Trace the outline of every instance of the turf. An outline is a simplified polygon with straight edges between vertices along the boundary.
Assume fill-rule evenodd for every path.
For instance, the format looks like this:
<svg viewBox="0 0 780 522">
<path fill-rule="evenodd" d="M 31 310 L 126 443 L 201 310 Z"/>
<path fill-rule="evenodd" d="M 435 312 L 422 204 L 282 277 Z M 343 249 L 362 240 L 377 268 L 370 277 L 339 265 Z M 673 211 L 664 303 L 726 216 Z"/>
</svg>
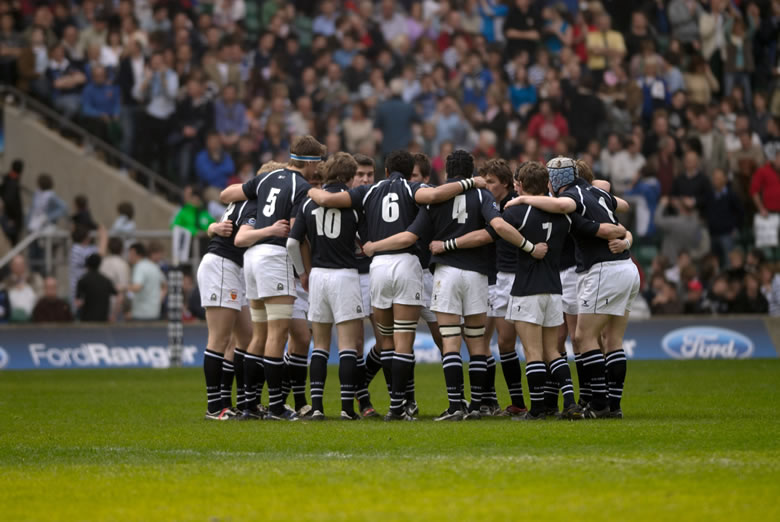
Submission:
<svg viewBox="0 0 780 522">
<path fill-rule="evenodd" d="M 0 520 L 325 520 L 445 519 L 454 520 L 562 519 L 609 520 L 780 520 L 777 497 L 780 492 L 780 421 L 778 415 L 780 360 L 740 361 L 630 362 L 623 421 L 603 421 L 522 423 L 501 419 L 442 425 L 429 420 L 447 406 L 441 369 L 435 365 L 418 365 L 417 384 L 422 416 L 418 423 L 346 422 L 303 423 L 239 422 L 220 423 L 203 421 L 205 397 L 200 370 L 111 370 L 7 372 L 0 376 Z M 336 368 L 331 368 L 326 395 L 326 414 L 338 414 Z M 377 407 L 384 412 L 388 403 L 381 374 L 371 387 Z"/>
</svg>

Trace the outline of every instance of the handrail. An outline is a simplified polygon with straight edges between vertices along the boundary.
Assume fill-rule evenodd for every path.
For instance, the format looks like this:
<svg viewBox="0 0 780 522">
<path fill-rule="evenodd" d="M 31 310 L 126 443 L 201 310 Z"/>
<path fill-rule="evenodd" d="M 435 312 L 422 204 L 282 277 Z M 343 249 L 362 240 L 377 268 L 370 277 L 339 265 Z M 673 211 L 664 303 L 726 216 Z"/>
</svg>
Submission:
<svg viewBox="0 0 780 522">
<path fill-rule="evenodd" d="M 40 230 L 26 236 L 7 253 L 0 259 L 0 270 L 8 264 L 16 256 L 32 244 L 36 240 L 44 234 L 44 230 Z"/>
<path fill-rule="evenodd" d="M 24 92 L 12 86 L 5 84 L 0 84 L 0 93 L 9 94 L 19 100 L 19 108 L 23 111 L 29 107 L 34 111 L 52 120 L 56 121 L 59 126 L 77 135 L 96 148 L 101 150 L 108 156 L 117 159 L 120 163 L 145 176 L 147 189 L 152 193 L 156 193 L 159 187 L 170 199 L 181 197 L 182 189 L 178 186 L 133 158 L 97 137 L 62 115 Z"/>
</svg>

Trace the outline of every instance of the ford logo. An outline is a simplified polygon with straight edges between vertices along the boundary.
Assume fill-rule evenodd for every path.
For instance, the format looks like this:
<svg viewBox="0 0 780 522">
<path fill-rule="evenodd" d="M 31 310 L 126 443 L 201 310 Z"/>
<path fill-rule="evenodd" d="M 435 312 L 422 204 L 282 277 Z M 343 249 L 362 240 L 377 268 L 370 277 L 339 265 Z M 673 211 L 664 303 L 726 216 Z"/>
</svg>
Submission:
<svg viewBox="0 0 780 522">
<path fill-rule="evenodd" d="M 749 358 L 754 350 L 753 342 L 747 337 L 735 331 L 722 328 L 705 326 L 696 326 L 673 330 L 662 339 L 662 348 L 671 357 L 677 359 L 742 359 Z"/>
</svg>

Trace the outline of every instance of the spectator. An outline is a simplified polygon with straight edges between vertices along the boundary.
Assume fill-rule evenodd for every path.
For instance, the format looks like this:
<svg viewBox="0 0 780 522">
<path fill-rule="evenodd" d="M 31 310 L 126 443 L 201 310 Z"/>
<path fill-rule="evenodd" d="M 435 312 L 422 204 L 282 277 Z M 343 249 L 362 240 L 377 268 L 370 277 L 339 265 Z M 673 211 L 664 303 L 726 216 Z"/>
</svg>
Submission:
<svg viewBox="0 0 780 522">
<path fill-rule="evenodd" d="M 128 290 L 132 292 L 130 318 L 134 320 L 155 320 L 160 318 L 162 298 L 167 287 L 164 275 L 158 266 L 147 258 L 146 248 L 140 243 L 135 243 L 129 248 L 128 260 L 132 267 L 132 278 Z"/>
<path fill-rule="evenodd" d="M 2 203 L 3 211 L 5 218 L 5 225 L 3 230 L 13 246 L 20 240 L 23 226 L 23 207 L 21 193 L 21 178 L 24 168 L 24 162 L 20 159 L 14 159 L 11 164 L 11 168 L 5 176 L 0 184 L 0 200 Z"/>
<path fill-rule="evenodd" d="M 527 79 L 527 71 L 525 67 L 519 67 L 515 70 L 514 81 L 509 88 L 509 96 L 514 110 L 523 118 L 527 117 L 529 113 L 537 101 L 537 94 L 536 87 L 529 83 Z"/>
<path fill-rule="evenodd" d="M 381 153 L 383 157 L 395 150 L 405 148 L 412 142 L 412 124 L 420 121 L 413 106 L 402 99 L 403 83 L 401 79 L 397 78 L 392 81 L 390 85 L 392 97 L 377 106 L 374 128 L 379 131 L 380 136 L 378 138 L 381 142 Z"/>
<path fill-rule="evenodd" d="M 89 231 L 95 230 L 98 228 L 92 217 L 87 197 L 79 193 L 74 199 L 74 205 L 75 213 L 71 216 L 71 220 L 74 227 L 83 226 Z"/>
<path fill-rule="evenodd" d="M 175 135 L 178 142 L 178 161 L 179 181 L 184 185 L 190 184 L 192 176 L 192 165 L 195 154 L 205 143 L 206 135 L 209 130 L 213 128 L 214 116 L 214 107 L 206 95 L 203 80 L 199 76 L 195 75 L 188 79 L 185 97 L 177 103 L 176 115 L 175 119 L 177 130 Z"/>
<path fill-rule="evenodd" d="M 588 67 L 594 74 L 599 75 L 607 69 L 608 60 L 622 60 L 626 53 L 625 43 L 622 34 L 611 29 L 611 19 L 608 13 L 603 12 L 597 15 L 597 25 L 596 30 L 588 33 L 586 42 L 588 55 Z"/>
<path fill-rule="evenodd" d="M 372 136 L 373 125 L 370 119 L 367 118 L 367 108 L 363 102 L 358 102 L 352 105 L 352 109 L 350 117 L 343 122 L 346 150 L 353 153 L 357 151 L 359 141 L 366 139 L 373 139 Z"/>
<path fill-rule="evenodd" d="M 112 311 L 111 316 L 112 320 L 118 318 L 123 307 L 124 303 L 124 293 L 129 285 L 130 281 L 130 266 L 123 256 L 124 246 L 124 242 L 119 237 L 113 237 L 109 239 L 107 246 L 107 255 L 103 258 L 99 269 L 101 273 L 111 281 L 117 293 L 111 308 Z"/>
<path fill-rule="evenodd" d="M 48 100 L 51 91 L 47 74 L 49 62 L 48 50 L 45 41 L 45 34 L 42 28 L 38 27 L 32 30 L 28 44 L 20 53 L 17 64 L 17 87 L 21 90 L 29 93 L 42 100 Z"/>
<path fill-rule="evenodd" d="M 405 18 L 401 13 L 396 11 L 395 0 L 382 0 L 380 4 L 380 14 L 378 20 L 384 38 L 386 42 L 394 42 L 399 37 L 406 35 L 407 27 L 407 22 Z"/>
<path fill-rule="evenodd" d="M 43 232 L 46 228 L 54 224 L 63 217 L 67 215 L 67 205 L 55 194 L 53 181 L 50 175 L 44 173 L 39 175 L 37 182 L 38 189 L 33 194 L 27 217 L 27 231 L 31 233 Z M 36 247 L 32 247 L 31 258 L 39 259 L 39 256 L 34 256 L 32 252 L 36 252 Z M 38 253 L 42 256 L 42 250 Z"/>
<path fill-rule="evenodd" d="M 203 198 L 200 191 L 188 185 L 183 192 L 184 204 L 173 219 L 172 226 L 176 226 L 181 227 L 189 231 L 191 235 L 195 236 L 199 232 L 206 232 L 209 226 L 214 220 L 204 206 Z"/>
<path fill-rule="evenodd" d="M 703 110 L 696 116 L 695 123 L 695 131 L 690 132 L 688 137 L 695 137 L 700 141 L 702 148 L 702 158 L 704 170 L 711 173 L 715 168 L 728 169 L 725 139 L 722 133 L 713 127 L 711 117 Z"/>
<path fill-rule="evenodd" d="M 119 147 L 126 154 L 133 154 L 135 144 L 136 120 L 141 112 L 143 97 L 142 87 L 146 68 L 146 59 L 142 52 L 141 44 L 134 38 L 130 38 L 125 44 L 125 53 L 119 62 L 117 81 L 120 91 L 120 122 L 122 130 L 122 142 Z"/>
<path fill-rule="evenodd" d="M 720 257 L 721 261 L 725 261 L 727 253 L 731 251 L 734 245 L 735 238 L 741 226 L 743 211 L 741 203 L 729 184 L 726 174 L 722 169 L 716 169 L 712 174 L 713 186 L 713 191 L 708 209 L 708 224 L 713 252 Z"/>
<path fill-rule="evenodd" d="M 213 186 L 221 189 L 226 187 L 228 179 L 235 173 L 235 167 L 232 158 L 222 147 L 222 140 L 219 134 L 213 132 L 208 134 L 206 141 L 206 148 L 199 152 L 195 160 L 195 170 L 199 181 L 205 186 Z"/>
<path fill-rule="evenodd" d="M 692 198 L 700 214 L 705 215 L 710 198 L 712 193 L 710 180 L 700 169 L 700 162 L 698 152 L 692 149 L 685 153 L 683 164 L 683 172 L 678 175 L 673 181 L 670 196 L 675 197 Z"/>
<path fill-rule="evenodd" d="M 118 86 L 106 83 L 106 70 L 101 65 L 92 69 L 91 78 L 81 94 L 81 114 L 85 128 L 94 135 L 106 142 L 118 144 L 118 140 L 115 139 L 119 125 L 120 105 L 120 92 Z"/>
<path fill-rule="evenodd" d="M 224 147 L 230 149 L 234 148 L 237 144 L 239 137 L 247 132 L 248 128 L 246 117 L 246 108 L 241 102 L 237 100 L 237 91 L 235 85 L 229 84 L 222 89 L 222 96 L 215 101 L 214 108 L 214 116 L 215 126 Z"/>
<path fill-rule="evenodd" d="M 623 150 L 616 154 L 612 164 L 613 171 L 611 176 L 612 188 L 617 194 L 622 195 L 632 188 L 646 162 L 645 157 L 641 154 L 639 140 L 636 136 L 632 136 L 625 139 L 623 145 Z"/>
<path fill-rule="evenodd" d="M 754 70 L 754 56 L 752 43 L 757 21 L 750 19 L 748 26 L 742 17 L 730 17 L 724 24 L 723 28 L 725 43 L 725 62 L 724 71 L 725 95 L 730 96 L 735 85 L 740 85 L 743 90 L 743 99 L 746 104 L 751 103 L 752 95 L 750 76 Z"/>
<path fill-rule="evenodd" d="M 669 103 L 671 99 L 671 94 L 667 87 L 666 82 L 661 74 L 658 61 L 652 60 L 644 63 L 644 70 L 642 75 L 637 82 L 641 90 L 642 96 L 641 115 L 645 122 L 650 122 L 654 113 L 658 110 L 666 107 Z"/>
<path fill-rule="evenodd" d="M 553 107 L 553 102 L 548 99 L 543 99 L 539 105 L 539 112 L 530 119 L 528 126 L 528 135 L 538 140 L 540 146 L 544 155 L 551 155 L 553 152 L 558 141 L 563 138 L 567 137 L 569 133 L 568 125 L 565 119 L 557 109 Z"/>
<path fill-rule="evenodd" d="M 511 59 L 522 51 L 526 51 L 529 55 L 533 53 L 541 39 L 541 35 L 539 30 L 541 27 L 539 16 L 530 0 L 515 0 L 513 5 L 510 9 L 504 24 L 504 35 L 506 39 L 506 56 Z"/>
<path fill-rule="evenodd" d="M 699 55 L 694 55 L 691 60 L 688 73 L 684 75 L 684 81 L 689 102 L 703 106 L 708 106 L 712 98 L 713 91 L 717 91 L 720 85 L 718 80 L 713 74 L 707 62 Z"/>
<path fill-rule="evenodd" d="M 30 320 L 36 302 L 42 291 L 42 285 L 41 278 L 38 274 L 32 273 L 28 270 L 27 263 L 23 256 L 17 255 L 10 262 L 10 273 L 2 285 L 7 295 L 9 310 L 8 318 L 14 322 L 21 322 Z"/>
<path fill-rule="evenodd" d="M 7 12 L 0 15 L 0 81 L 12 85 L 16 85 L 17 73 L 17 60 L 22 51 L 24 44 L 22 37 L 14 29 L 14 19 L 11 13 Z"/>
<path fill-rule="evenodd" d="M 662 235 L 661 253 L 669 259 L 676 258 L 679 252 L 683 250 L 688 250 L 694 259 L 699 259 L 710 250 L 710 240 L 708 232 L 702 225 L 695 211 L 695 200 L 690 197 L 676 198 L 671 200 L 667 197 L 662 197 L 656 210 L 654 220 L 656 227 Z"/>
<path fill-rule="evenodd" d="M 111 298 L 118 293 L 116 288 L 110 279 L 99 271 L 102 260 L 100 254 L 91 254 L 85 261 L 87 272 L 78 280 L 75 301 L 79 319 L 86 322 L 107 322 L 110 316 L 111 306 Z"/>
<path fill-rule="evenodd" d="M 670 0 L 668 10 L 669 21 L 671 25 L 673 38 L 681 42 L 690 46 L 699 40 L 699 28 L 698 21 L 703 9 L 699 3 L 691 0 Z"/>
<path fill-rule="evenodd" d="M 676 287 L 670 282 L 665 282 L 662 286 L 661 290 L 654 298 L 650 304 L 651 311 L 653 315 L 672 315 L 682 313 L 684 309 L 683 304 L 679 300 Z"/>
<path fill-rule="evenodd" d="M 86 79 L 85 74 L 65 57 L 64 48 L 60 43 L 50 51 L 49 59 L 46 74 L 50 83 L 54 107 L 68 119 L 73 119 L 79 111 L 81 103 L 81 92 Z"/>
<path fill-rule="evenodd" d="M 142 151 L 139 155 L 141 159 L 146 165 L 156 169 L 167 176 L 168 137 L 170 132 L 171 117 L 175 110 L 175 101 L 179 86 L 177 74 L 166 65 L 162 53 L 156 52 L 151 57 L 144 73 L 144 78 L 140 88 L 146 103 L 142 120 L 144 127 L 143 138 L 139 145 Z"/>
<path fill-rule="evenodd" d="M 86 259 L 91 255 L 97 253 L 104 256 L 107 245 L 107 235 L 105 230 L 102 226 L 98 228 L 98 244 L 94 245 L 90 235 L 90 231 L 85 225 L 75 225 L 71 236 L 73 244 L 70 251 L 69 268 L 70 298 L 72 303 L 75 298 L 77 281 L 84 275 L 86 268 Z"/>
<path fill-rule="evenodd" d="M 43 287 L 43 294 L 34 307 L 31 318 L 33 322 L 39 323 L 62 322 L 69 322 L 73 321 L 73 317 L 69 303 L 64 299 L 60 298 L 58 294 L 58 284 L 56 279 L 52 277 L 48 277 L 44 280 Z"/>
<path fill-rule="evenodd" d="M 636 180 L 632 188 L 626 192 L 626 196 L 630 198 L 634 205 L 635 221 L 635 234 L 641 237 L 649 236 L 653 236 L 655 232 L 654 214 L 661 196 L 661 188 L 660 183 L 655 175 L 654 171 L 647 166 L 643 166 L 638 173 Z"/>
<path fill-rule="evenodd" d="M 204 71 L 208 79 L 216 88 L 221 93 L 227 85 L 233 85 L 235 89 L 234 96 L 242 100 L 245 94 L 244 89 L 245 81 L 242 80 L 240 68 L 232 57 L 234 53 L 234 48 L 237 44 L 229 39 L 224 39 L 219 44 L 219 51 L 216 58 L 209 61 L 204 60 Z"/>
<path fill-rule="evenodd" d="M 761 286 L 761 291 L 768 303 L 770 317 L 780 317 L 780 272 L 775 273 L 771 266 L 765 263 L 759 269 L 759 274 Z"/>
<path fill-rule="evenodd" d="M 750 191 L 753 201 L 760 215 L 765 218 L 772 214 L 776 214 L 780 213 L 780 150 L 774 157 L 763 166 L 755 172 L 752 178 Z"/>
<path fill-rule="evenodd" d="M 136 225 L 134 221 L 134 208 L 131 202 L 124 201 L 119 203 L 117 210 L 118 216 L 112 225 L 109 233 L 112 235 L 118 235 L 127 238 L 134 236 L 136 228 Z"/>
<path fill-rule="evenodd" d="M 704 292 L 702 283 L 697 279 L 693 279 L 687 283 L 687 290 L 683 310 L 685 314 L 705 314 L 709 312 L 704 306 Z"/>
<path fill-rule="evenodd" d="M 332 0 L 323 0 L 320 5 L 320 14 L 313 20 L 312 29 L 313 33 L 322 35 L 329 37 L 335 34 L 336 30 L 336 21 L 337 17 L 336 8 Z"/>
<path fill-rule="evenodd" d="M 732 312 L 734 313 L 747 314 L 767 314 L 769 310 L 769 305 L 766 297 L 762 293 L 759 278 L 755 275 L 751 274 L 747 274 L 744 279 L 744 287 L 741 292 L 737 295 Z"/>
<path fill-rule="evenodd" d="M 441 143 L 445 141 L 452 142 L 455 148 L 468 148 L 469 130 L 468 124 L 460 111 L 460 108 L 454 98 L 447 96 L 439 104 L 437 112 L 434 116 L 436 124 L 436 133 L 438 142 Z"/>
</svg>

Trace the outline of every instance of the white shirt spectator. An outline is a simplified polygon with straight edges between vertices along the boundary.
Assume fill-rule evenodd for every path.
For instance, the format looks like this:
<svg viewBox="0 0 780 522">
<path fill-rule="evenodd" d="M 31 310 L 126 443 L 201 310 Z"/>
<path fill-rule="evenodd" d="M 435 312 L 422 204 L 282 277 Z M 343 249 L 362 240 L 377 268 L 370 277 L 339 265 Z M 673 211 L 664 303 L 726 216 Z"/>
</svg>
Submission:
<svg viewBox="0 0 780 522">
<path fill-rule="evenodd" d="M 382 32 L 386 42 L 390 43 L 400 36 L 406 33 L 406 18 L 398 12 L 395 12 L 390 20 L 388 20 L 380 16 L 378 21 Z"/>
<path fill-rule="evenodd" d="M 645 164 L 645 157 L 640 153 L 632 155 L 628 150 L 623 150 L 616 154 L 612 163 L 611 181 L 613 190 L 618 194 L 622 194 L 629 190 L 633 185 L 637 174 Z"/>
<path fill-rule="evenodd" d="M 162 289 L 165 282 L 165 277 L 158 265 L 147 259 L 142 259 L 133 267 L 132 276 L 132 283 L 135 285 L 141 285 L 141 289 L 134 293 L 132 300 L 131 313 L 132 319 L 149 320 L 157 319 L 160 317 Z"/>
<path fill-rule="evenodd" d="M 117 290 L 124 289 L 127 287 L 130 281 L 130 267 L 126 260 L 120 256 L 114 255 L 107 255 L 102 261 L 99 271 L 110 280 L 111 280 Z"/>
</svg>

